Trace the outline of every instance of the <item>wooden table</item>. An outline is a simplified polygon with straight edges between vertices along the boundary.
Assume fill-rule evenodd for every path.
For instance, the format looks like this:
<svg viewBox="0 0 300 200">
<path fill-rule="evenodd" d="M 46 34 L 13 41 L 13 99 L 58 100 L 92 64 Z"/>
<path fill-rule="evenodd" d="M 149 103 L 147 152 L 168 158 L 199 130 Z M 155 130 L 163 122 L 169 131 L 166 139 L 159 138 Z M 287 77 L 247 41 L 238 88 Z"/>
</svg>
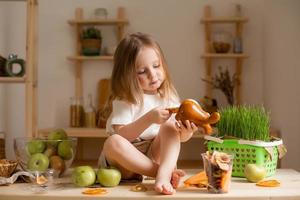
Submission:
<svg viewBox="0 0 300 200">
<path fill-rule="evenodd" d="M 182 185 L 177 189 L 177 193 L 173 195 L 157 195 L 152 189 L 154 181 L 152 180 L 147 180 L 143 183 L 150 189 L 146 192 L 133 192 L 129 190 L 134 184 L 122 184 L 117 187 L 111 188 L 107 188 L 108 194 L 101 196 L 87 196 L 80 193 L 85 189 L 83 188 L 75 187 L 70 181 L 69 175 L 64 178 L 57 179 L 55 188 L 50 189 L 44 193 L 38 194 L 34 193 L 31 189 L 31 185 L 24 183 L 15 184 L 8 186 L 0 186 L 0 200 L 23 200 L 27 199 L 34 200 L 49 200 L 72 199 L 72 200 L 79 199 L 107 199 L 111 200 L 126 199 L 170 199 L 174 200 L 185 199 L 229 199 L 253 199 L 257 200 L 276 199 L 300 199 L 300 173 L 291 169 L 278 169 L 276 175 L 270 178 L 279 180 L 281 182 L 281 186 L 276 188 L 269 188 L 259 187 L 252 183 L 247 182 L 244 178 L 232 178 L 231 188 L 229 193 L 225 194 L 209 194 L 205 189 L 195 188 L 186 188 Z M 188 174 L 182 179 L 184 180 L 192 174 L 195 174 L 198 170 L 192 169 L 194 170 L 186 170 Z"/>
</svg>

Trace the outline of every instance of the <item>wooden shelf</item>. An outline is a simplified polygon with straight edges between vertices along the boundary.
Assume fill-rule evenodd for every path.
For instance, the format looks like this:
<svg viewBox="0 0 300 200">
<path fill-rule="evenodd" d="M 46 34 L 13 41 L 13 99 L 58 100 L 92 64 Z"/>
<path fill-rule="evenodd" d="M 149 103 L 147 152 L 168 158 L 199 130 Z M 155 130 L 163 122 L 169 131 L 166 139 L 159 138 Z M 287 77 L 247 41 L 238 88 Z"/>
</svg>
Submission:
<svg viewBox="0 0 300 200">
<path fill-rule="evenodd" d="M 202 160 L 178 160 L 177 163 L 177 167 L 180 169 L 201 169 L 203 167 Z M 72 167 L 80 166 L 85 165 L 89 165 L 96 168 L 98 160 L 74 160 L 72 164 Z"/>
<path fill-rule="evenodd" d="M 86 138 L 104 138 L 108 137 L 108 134 L 107 134 L 105 129 L 95 128 L 64 128 L 64 129 L 67 133 L 67 135 L 71 137 Z M 49 128 L 47 129 L 40 129 L 39 132 L 39 136 L 42 137 L 46 137 L 51 130 L 55 130 L 53 128 Z"/>
<path fill-rule="evenodd" d="M 219 53 L 205 53 L 204 55 L 203 53 L 201 57 L 204 58 L 230 58 L 228 59 L 235 58 L 248 58 L 248 55 L 244 54 L 230 53 L 223 53 L 225 54 Z"/>
<path fill-rule="evenodd" d="M 0 83 L 25 83 L 26 79 L 25 77 L 0 77 Z"/>
<path fill-rule="evenodd" d="M 201 23 L 244 23 L 248 21 L 248 18 L 242 17 L 206 17 L 201 19 Z"/>
<path fill-rule="evenodd" d="M 81 127 L 83 128 L 64 128 L 64 129 L 70 137 L 87 138 L 107 138 L 108 136 L 105 129 L 99 128 L 87 128 Z M 48 133 L 56 128 L 47 128 L 45 129 L 40 129 L 38 132 L 39 136 L 45 138 L 43 137 L 47 137 Z M 193 136 L 193 138 L 203 138 L 203 131 L 199 130 L 200 131 L 195 132 Z"/>
<path fill-rule="evenodd" d="M 109 61 L 113 60 L 113 56 L 68 56 L 67 59 L 73 61 L 84 61 L 93 60 L 97 61 L 102 60 L 109 60 Z"/>
<path fill-rule="evenodd" d="M 128 20 L 120 19 L 109 19 L 105 20 L 68 20 L 68 23 L 71 25 L 124 25 L 129 23 Z"/>
</svg>

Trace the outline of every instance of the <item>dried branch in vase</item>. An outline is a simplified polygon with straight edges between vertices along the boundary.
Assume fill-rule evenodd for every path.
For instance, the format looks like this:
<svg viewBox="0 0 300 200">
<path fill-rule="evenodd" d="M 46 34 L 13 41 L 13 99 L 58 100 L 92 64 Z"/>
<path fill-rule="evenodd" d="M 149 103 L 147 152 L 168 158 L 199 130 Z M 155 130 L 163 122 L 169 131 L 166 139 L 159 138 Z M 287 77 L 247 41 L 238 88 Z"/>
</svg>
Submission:
<svg viewBox="0 0 300 200">
<path fill-rule="evenodd" d="M 214 78 L 211 79 L 213 80 L 202 79 L 202 80 L 211 85 L 212 85 L 213 89 L 218 89 L 222 91 L 226 97 L 227 100 L 230 105 L 233 105 L 234 103 L 234 89 L 236 85 L 237 83 L 238 85 L 238 78 L 235 73 L 234 73 L 232 77 L 231 78 L 228 70 L 229 69 L 227 69 L 223 71 L 221 67 L 219 67 L 219 74 L 216 74 Z"/>
</svg>

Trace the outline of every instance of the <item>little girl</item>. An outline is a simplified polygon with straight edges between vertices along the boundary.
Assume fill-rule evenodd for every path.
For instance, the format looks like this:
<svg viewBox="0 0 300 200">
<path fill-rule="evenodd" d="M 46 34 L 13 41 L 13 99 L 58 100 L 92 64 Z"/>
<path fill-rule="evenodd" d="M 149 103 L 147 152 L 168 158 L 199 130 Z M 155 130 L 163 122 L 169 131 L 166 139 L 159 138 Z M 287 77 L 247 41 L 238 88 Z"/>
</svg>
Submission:
<svg viewBox="0 0 300 200">
<path fill-rule="evenodd" d="M 196 125 L 187 121 L 183 122 L 175 120 L 175 117 L 166 109 L 169 108 L 179 106 L 180 102 L 176 91 L 170 80 L 168 69 L 164 56 L 158 44 L 148 35 L 140 33 L 135 33 L 124 38 L 117 47 L 114 57 L 114 66 L 111 79 L 111 90 L 110 104 L 112 107 L 111 113 L 107 121 L 107 131 L 110 135 L 104 143 L 103 150 L 99 159 L 99 163 L 102 167 L 113 166 L 118 168 L 121 172 L 123 179 L 128 179 L 135 178 L 139 175 L 144 175 L 156 178 L 155 185 L 155 190 L 160 193 L 165 194 L 173 194 L 179 183 L 180 177 L 184 176 L 184 171 L 175 169 L 180 149 L 180 143 L 189 140 L 194 132 L 198 129 Z"/>
</svg>

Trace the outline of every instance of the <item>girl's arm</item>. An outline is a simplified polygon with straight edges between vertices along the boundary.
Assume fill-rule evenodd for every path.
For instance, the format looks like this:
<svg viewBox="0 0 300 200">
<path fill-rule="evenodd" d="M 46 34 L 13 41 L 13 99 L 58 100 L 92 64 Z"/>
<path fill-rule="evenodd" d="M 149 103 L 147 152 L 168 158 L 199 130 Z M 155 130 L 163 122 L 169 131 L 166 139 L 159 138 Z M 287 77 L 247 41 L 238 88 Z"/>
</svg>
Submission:
<svg viewBox="0 0 300 200">
<path fill-rule="evenodd" d="M 113 125 L 114 130 L 120 135 L 130 141 L 132 141 L 139 137 L 149 126 L 155 123 L 157 124 L 161 124 L 165 122 L 169 119 L 171 115 L 168 110 L 159 108 L 154 108 L 136 120 L 128 124 L 124 125 Z"/>
</svg>

